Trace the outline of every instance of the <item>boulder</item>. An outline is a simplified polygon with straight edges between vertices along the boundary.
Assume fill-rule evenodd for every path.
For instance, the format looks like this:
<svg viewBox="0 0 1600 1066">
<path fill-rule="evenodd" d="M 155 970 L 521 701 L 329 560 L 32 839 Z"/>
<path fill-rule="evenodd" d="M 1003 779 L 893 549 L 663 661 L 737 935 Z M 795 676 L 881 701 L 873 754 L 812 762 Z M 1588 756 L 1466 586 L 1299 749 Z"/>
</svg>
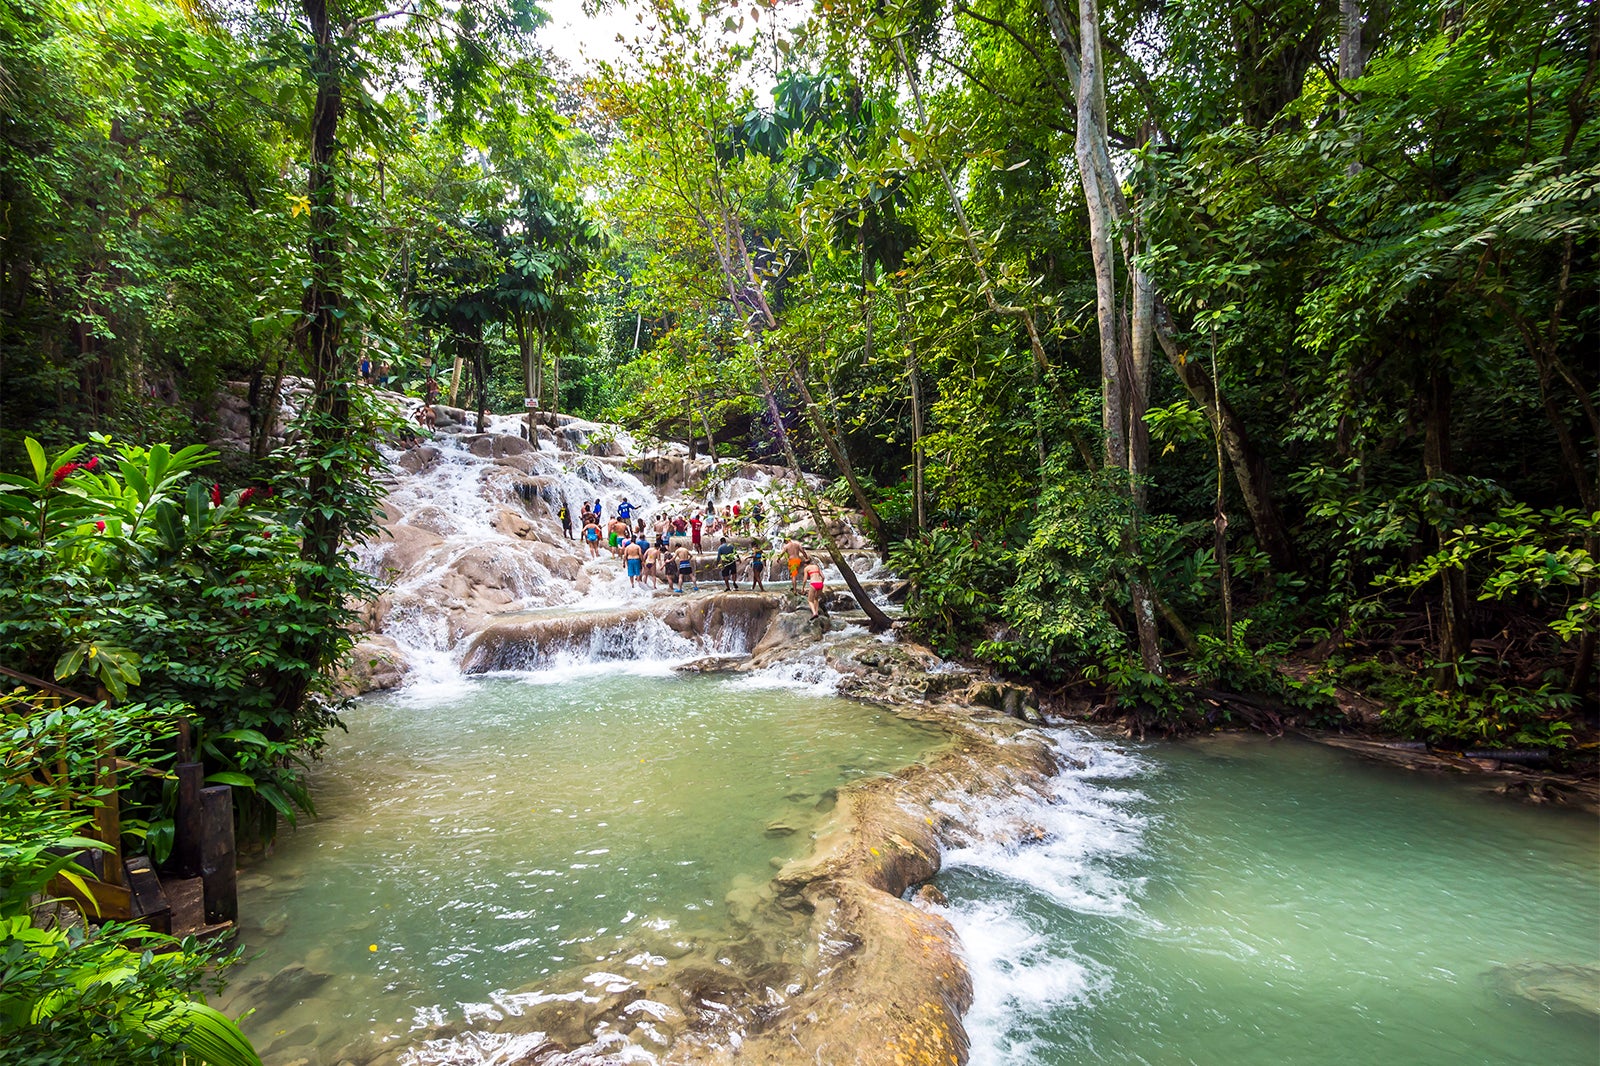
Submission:
<svg viewBox="0 0 1600 1066">
<path fill-rule="evenodd" d="M 971 684 L 965 692 L 963 702 L 975 706 L 986 707 L 1034 724 L 1041 724 L 1043 720 L 1036 695 L 1031 687 L 998 681 L 979 681 Z"/>
</svg>

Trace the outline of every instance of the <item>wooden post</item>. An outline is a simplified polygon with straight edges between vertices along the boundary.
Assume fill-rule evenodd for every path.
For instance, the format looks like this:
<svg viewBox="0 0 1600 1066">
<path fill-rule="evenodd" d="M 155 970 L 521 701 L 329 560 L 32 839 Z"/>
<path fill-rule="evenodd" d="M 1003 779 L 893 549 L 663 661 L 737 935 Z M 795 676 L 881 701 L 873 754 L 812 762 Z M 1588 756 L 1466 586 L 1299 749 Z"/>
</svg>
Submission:
<svg viewBox="0 0 1600 1066">
<path fill-rule="evenodd" d="M 219 785 L 202 788 L 200 794 L 203 825 L 201 877 L 203 884 L 206 921 L 211 923 L 238 922 L 236 855 L 233 820 L 233 807 L 230 786 Z"/>
<path fill-rule="evenodd" d="M 178 781 L 178 794 L 175 824 L 173 859 L 178 872 L 185 877 L 200 876 L 202 867 L 202 845 L 204 830 L 201 802 L 201 792 L 204 785 L 204 771 L 201 763 L 185 762 L 175 768 Z"/>
<path fill-rule="evenodd" d="M 113 850 L 103 853 L 103 875 L 101 880 L 108 884 L 119 887 L 125 885 L 125 874 L 122 860 L 119 797 L 114 757 L 108 747 L 104 747 L 98 760 L 97 773 L 97 787 L 103 794 L 98 800 L 99 804 L 94 815 L 97 837 Z"/>
</svg>

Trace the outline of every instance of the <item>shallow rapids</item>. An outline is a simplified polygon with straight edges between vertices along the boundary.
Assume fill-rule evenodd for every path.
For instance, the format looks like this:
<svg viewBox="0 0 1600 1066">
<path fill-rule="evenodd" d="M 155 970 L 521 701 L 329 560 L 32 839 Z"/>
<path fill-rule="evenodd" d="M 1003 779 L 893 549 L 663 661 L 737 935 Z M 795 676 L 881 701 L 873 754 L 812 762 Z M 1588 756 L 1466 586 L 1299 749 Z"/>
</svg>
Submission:
<svg viewBox="0 0 1600 1066">
<path fill-rule="evenodd" d="M 963 812 L 976 829 L 972 842 L 947 854 L 939 881 L 974 974 L 975 1003 L 967 1018 L 974 1066 L 1064 1066 L 1069 1063 L 1387 1064 L 1457 1066 L 1468 1063 L 1593 1066 L 1600 1042 L 1600 835 L 1593 817 L 1562 810 L 1543 810 L 1466 790 L 1460 783 L 1374 765 L 1310 743 L 1236 736 L 1122 751 L 1074 730 L 1060 730 L 1058 743 L 1079 765 L 1056 778 L 1050 793 Z"/>
</svg>

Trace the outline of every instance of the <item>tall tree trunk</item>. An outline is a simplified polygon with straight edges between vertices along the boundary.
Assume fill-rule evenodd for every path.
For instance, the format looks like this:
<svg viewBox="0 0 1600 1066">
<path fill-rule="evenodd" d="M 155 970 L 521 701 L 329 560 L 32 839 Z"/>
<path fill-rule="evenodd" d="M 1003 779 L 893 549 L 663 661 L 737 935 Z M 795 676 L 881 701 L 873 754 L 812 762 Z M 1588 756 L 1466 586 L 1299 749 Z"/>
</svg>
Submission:
<svg viewBox="0 0 1600 1066">
<path fill-rule="evenodd" d="M 316 89 L 311 117 L 308 176 L 309 226 L 308 254 L 310 279 L 303 298 L 311 393 L 305 446 L 311 454 L 337 455 L 350 434 L 348 383 L 340 369 L 345 299 L 342 290 L 340 215 L 337 174 L 339 160 L 338 127 L 343 111 L 341 72 L 326 0 L 301 0 L 311 37 L 310 70 Z M 314 462 L 306 486 L 308 505 L 302 515 L 301 559 L 305 563 L 296 578 L 298 596 L 308 603 L 330 605 L 339 594 L 332 574 L 340 567 L 344 524 L 344 501 L 340 498 L 339 472 Z M 332 640 L 309 635 L 297 641 L 296 656 L 307 664 L 306 669 L 285 675 L 278 686 L 283 706 L 294 708 L 302 703 L 311 678 L 329 663 Z"/>
<path fill-rule="evenodd" d="M 872 261 L 867 242 L 864 226 L 859 233 L 859 242 L 861 258 L 861 285 L 860 289 L 864 331 L 864 342 L 863 363 L 870 363 L 874 353 L 874 329 L 871 290 L 874 274 Z"/>
<path fill-rule="evenodd" d="M 694 405 L 693 389 L 686 389 L 685 402 L 685 430 L 690 462 L 696 461 L 697 456 L 694 417 L 693 413 Z"/>
<path fill-rule="evenodd" d="M 711 192 L 719 214 L 717 220 L 706 219 L 706 233 L 718 255 L 727 297 L 733 307 L 751 307 L 755 321 L 746 324 L 758 335 L 754 355 L 768 410 L 791 470 L 796 476 L 819 533 L 828 545 L 830 556 L 868 618 L 868 627 L 875 632 L 886 630 L 893 624 L 870 599 L 826 526 L 826 517 L 814 493 L 804 478 L 781 418 L 770 376 L 759 346 L 759 333 L 776 328 L 777 322 L 743 237 L 739 220 L 724 191 L 714 181 Z"/>
<path fill-rule="evenodd" d="M 559 416 L 561 411 L 560 394 L 560 385 L 561 355 L 559 345 L 553 352 L 551 357 L 552 389 L 550 409 L 553 417 Z"/>
<path fill-rule="evenodd" d="M 814 524 L 826 547 L 831 560 L 840 572 L 857 603 L 868 617 L 868 628 L 874 632 L 887 631 L 893 623 L 871 599 L 841 551 L 827 523 L 825 512 L 800 467 L 782 419 L 768 371 L 756 340 L 755 359 L 769 417 L 772 422 L 789 467 L 813 517 Z"/>
<path fill-rule="evenodd" d="M 785 354 L 784 359 L 790 373 L 790 377 L 800 395 L 809 421 L 836 466 L 845 480 L 859 509 L 872 531 L 873 538 L 883 551 L 887 551 L 887 540 L 880 517 L 861 484 L 842 442 L 828 424 L 825 411 L 815 400 L 803 375 L 794 361 Z"/>
<path fill-rule="evenodd" d="M 280 352 L 272 382 L 261 399 L 258 434 L 252 448 L 252 458 L 263 459 L 269 450 L 272 438 L 276 431 L 280 411 L 283 381 L 285 377 L 287 361 Z"/>
<path fill-rule="evenodd" d="M 701 423 L 707 438 L 707 450 L 713 465 L 719 461 L 714 437 L 705 404 L 702 403 L 699 408 Z"/>
<path fill-rule="evenodd" d="M 1155 337 L 1192 398 L 1202 410 L 1219 412 L 1224 447 L 1260 544 L 1279 573 L 1291 571 L 1295 565 L 1291 542 L 1272 488 L 1269 466 L 1251 439 L 1245 425 L 1225 399 L 1216 396 L 1202 369 L 1189 360 L 1186 351 L 1180 347 L 1172 328 L 1171 317 L 1159 293 L 1155 294 L 1153 321 Z M 1047 22 L 1074 91 L 1078 91 L 1082 74 L 1076 30 L 1057 0 L 1041 0 Z M 1112 188 L 1111 204 L 1116 220 L 1123 221 L 1130 212 L 1119 188 Z"/>
<path fill-rule="evenodd" d="M 1090 222 L 1090 244 L 1095 273 L 1102 374 L 1103 422 L 1106 435 L 1106 464 L 1127 472 L 1131 522 L 1125 547 L 1130 553 L 1129 591 L 1145 670 L 1158 674 L 1163 672 L 1154 601 L 1144 575 L 1137 542 L 1142 494 L 1138 484 L 1143 474 L 1139 433 L 1133 430 L 1132 422 L 1147 394 L 1147 386 L 1140 383 L 1139 353 L 1144 357 L 1143 372 L 1149 372 L 1148 344 L 1135 339 L 1152 328 L 1154 301 L 1148 278 L 1130 262 L 1134 326 L 1125 345 L 1120 335 L 1116 291 L 1115 227 L 1119 217 L 1116 200 L 1118 180 L 1110 160 L 1097 0 L 1079 0 L 1076 154 Z"/>
<path fill-rule="evenodd" d="M 1230 468 L 1253 527 L 1257 541 L 1278 573 L 1288 573 L 1297 565 L 1286 523 L 1276 502 L 1269 468 L 1264 457 L 1256 447 L 1242 419 L 1220 393 L 1220 386 L 1205 373 L 1203 366 L 1178 344 L 1169 326 L 1163 322 L 1164 307 L 1158 297 L 1156 325 L 1156 335 L 1171 365 L 1196 406 L 1207 412 L 1213 423 L 1213 431 L 1220 435 Z"/>
<path fill-rule="evenodd" d="M 899 328 L 906 348 L 908 387 L 912 421 L 912 439 L 914 518 L 918 532 L 926 531 L 925 485 L 925 460 L 922 448 L 924 431 L 923 400 L 921 388 L 919 363 L 911 318 L 906 297 L 902 288 L 891 278 Z"/>
<path fill-rule="evenodd" d="M 518 311 L 512 317 L 524 372 L 526 434 L 530 443 L 536 450 L 538 446 L 537 425 L 537 412 L 542 401 L 538 370 L 533 349 L 533 339 L 528 328 L 527 316 Z"/>
<path fill-rule="evenodd" d="M 1426 406 L 1424 450 L 1425 476 L 1434 483 L 1453 472 L 1451 454 L 1451 434 L 1453 383 L 1447 366 L 1435 363 L 1422 390 Z M 1452 688 L 1456 683 L 1455 662 L 1470 653 L 1471 639 L 1465 573 L 1460 568 L 1449 567 L 1441 569 L 1441 618 L 1438 653 L 1441 666 L 1437 681 Z M 1448 520 L 1436 516 L 1433 536 L 1435 547 L 1439 548 L 1450 531 Z M 1429 492 L 1431 508 L 1437 516 L 1444 512 L 1445 500 L 1442 493 L 1435 489 Z"/>
<path fill-rule="evenodd" d="M 1368 53 L 1368 48 L 1364 33 L 1364 14 L 1361 0 L 1340 0 L 1339 6 L 1340 16 L 1337 77 L 1343 82 L 1355 80 L 1363 76 Z"/>
<path fill-rule="evenodd" d="M 472 347 L 476 390 L 476 432 L 481 434 L 487 431 L 486 411 L 487 405 L 487 372 L 486 349 L 481 326 L 475 328 Z"/>
</svg>

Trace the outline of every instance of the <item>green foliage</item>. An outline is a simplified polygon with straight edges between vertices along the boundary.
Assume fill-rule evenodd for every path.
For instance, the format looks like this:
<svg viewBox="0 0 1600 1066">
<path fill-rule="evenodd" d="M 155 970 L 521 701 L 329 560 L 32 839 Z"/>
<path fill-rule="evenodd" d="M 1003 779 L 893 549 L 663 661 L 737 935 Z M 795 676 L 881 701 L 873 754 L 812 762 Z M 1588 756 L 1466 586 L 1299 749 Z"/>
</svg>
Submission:
<svg viewBox="0 0 1600 1066">
<path fill-rule="evenodd" d="M 1062 676 L 1071 670 L 1115 659 L 1128 645 L 1117 615 L 1123 608 L 1128 561 L 1124 548 L 1129 519 L 1126 494 L 1120 491 L 1111 474 L 1069 472 L 1058 468 L 1042 496 L 1026 545 L 1016 554 L 1014 580 L 1003 597 L 1001 616 L 1009 632 L 978 647 L 979 656 L 1050 676 Z"/>
<path fill-rule="evenodd" d="M 1479 589 L 1478 600 L 1541 599 L 1560 610 L 1548 626 L 1563 642 L 1600 629 L 1600 566 L 1587 548 L 1600 528 L 1600 512 L 1589 514 L 1570 508 L 1552 508 L 1537 512 L 1525 505 L 1516 504 L 1499 508 L 1495 520 L 1480 525 L 1466 524 L 1448 533 L 1440 551 L 1388 579 L 1396 586 L 1415 589 L 1437 579 L 1445 570 L 1467 573 Z"/>
<path fill-rule="evenodd" d="M 303 650 L 311 639 L 338 653 L 349 641 L 350 610 L 342 596 L 364 596 L 369 585 L 346 560 L 323 578 L 343 594 L 332 610 L 306 601 L 296 584 L 313 564 L 301 559 L 297 535 L 303 480 L 298 476 L 228 492 L 197 477 L 214 458 L 203 448 L 138 447 L 96 437 L 91 458 L 82 444 L 49 456 L 30 439 L 31 475 L 0 475 L 0 621 L 0 634 L 20 666 L 72 686 L 101 687 L 118 699 L 134 687 L 145 701 L 191 707 L 211 745 L 217 768 L 250 774 L 261 802 L 241 796 L 241 821 L 248 833 L 270 838 L 283 796 L 309 807 L 300 780 L 303 756 L 315 753 L 335 715 L 325 702 L 284 705 L 276 688 L 281 672 L 317 676 L 326 663 L 310 661 Z M 346 485 L 348 507 L 372 498 L 369 479 Z M 370 461 L 370 443 L 352 443 L 352 462 Z M 337 458 L 325 455 L 306 461 L 320 469 Z"/>
<path fill-rule="evenodd" d="M 1569 719 L 1578 697 L 1548 680 L 1535 688 L 1493 680 L 1478 681 L 1477 668 L 1485 663 L 1472 660 L 1450 665 L 1459 685 L 1443 692 L 1418 681 L 1397 695 L 1382 716 L 1386 725 L 1405 736 L 1418 737 L 1439 745 L 1491 748 L 1538 747 L 1564 748 L 1571 743 L 1572 725 Z"/>
<path fill-rule="evenodd" d="M 167 1063 L 183 1055 L 212 1066 L 260 1066 L 259 1059 L 234 1022 L 197 998 L 202 988 L 215 982 L 215 972 L 238 959 L 216 942 L 207 945 L 160 936 L 143 927 L 108 922 L 92 929 L 37 920 L 33 905 L 55 875 L 74 881 L 86 872 L 74 862 L 86 848 L 104 847 L 79 835 L 108 794 L 99 786 L 95 768 L 106 749 L 139 764 L 161 759 L 158 746 L 173 734 L 173 706 L 36 706 L 31 694 L 0 697 L 0 962 L 0 1064 L 7 1066 L 73 1066 L 80 1064 Z"/>
<path fill-rule="evenodd" d="M 921 537 L 902 540 L 891 548 L 889 560 L 892 567 L 912 584 L 905 606 L 906 614 L 919 634 L 924 636 L 946 655 L 958 650 L 996 615 L 1006 576 L 1012 564 L 1012 554 L 1001 547 L 976 538 L 969 530 L 938 528 Z"/>
<path fill-rule="evenodd" d="M 1282 645 L 1254 646 L 1250 643 L 1250 622 L 1246 620 L 1236 624 L 1232 643 L 1212 634 L 1196 634 L 1198 652 L 1187 663 L 1193 681 L 1201 686 L 1234 693 L 1266 696 L 1282 702 L 1286 708 L 1314 716 L 1330 713 L 1337 706 L 1332 684 L 1326 676 L 1315 674 L 1303 681 L 1285 672 L 1280 661 L 1289 648 Z"/>
</svg>

